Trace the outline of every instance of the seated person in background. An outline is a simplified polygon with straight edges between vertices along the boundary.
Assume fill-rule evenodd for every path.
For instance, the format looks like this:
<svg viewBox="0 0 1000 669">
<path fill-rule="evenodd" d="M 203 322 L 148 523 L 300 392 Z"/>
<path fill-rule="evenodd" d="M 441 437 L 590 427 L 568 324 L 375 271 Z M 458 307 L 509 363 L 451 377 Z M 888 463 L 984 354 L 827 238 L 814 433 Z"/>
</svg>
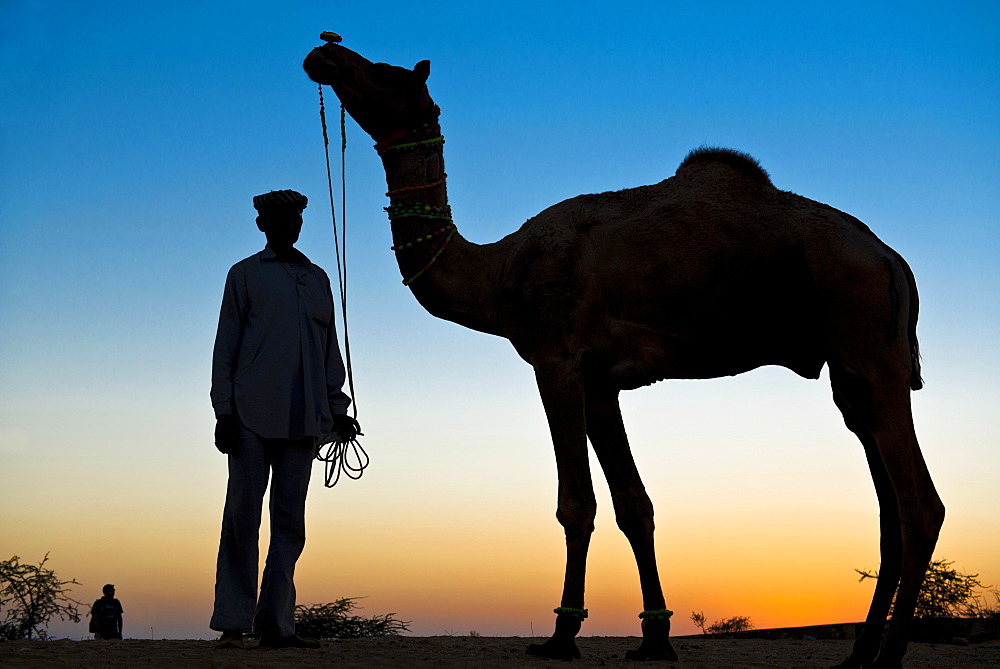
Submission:
<svg viewBox="0 0 1000 669">
<path fill-rule="evenodd" d="M 91 630 L 94 634 L 96 639 L 122 639 L 123 621 L 123 610 L 119 600 L 114 597 L 116 587 L 112 584 L 108 584 L 103 587 L 103 597 L 95 601 L 91 610 Z"/>
</svg>

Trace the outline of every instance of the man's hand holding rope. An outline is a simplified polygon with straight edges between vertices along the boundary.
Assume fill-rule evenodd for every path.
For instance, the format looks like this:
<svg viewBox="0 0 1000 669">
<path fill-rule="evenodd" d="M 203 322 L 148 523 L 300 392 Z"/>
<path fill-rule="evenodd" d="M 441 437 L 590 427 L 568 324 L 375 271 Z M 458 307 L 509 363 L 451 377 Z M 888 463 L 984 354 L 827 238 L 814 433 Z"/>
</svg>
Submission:
<svg viewBox="0 0 1000 669">
<path fill-rule="evenodd" d="M 316 459 L 324 462 L 325 473 L 324 478 L 326 487 L 334 487 L 343 473 L 350 479 L 359 479 L 369 463 L 369 457 L 364 449 L 357 440 L 357 436 L 363 436 L 360 425 L 354 417 L 344 414 L 334 414 L 334 429 L 336 433 L 336 439 L 331 442 L 317 446 Z"/>
<path fill-rule="evenodd" d="M 355 418 L 346 414 L 334 414 L 333 418 L 334 428 L 338 436 L 339 441 L 346 443 L 352 441 L 359 435 L 364 435 L 361 431 L 361 426 Z"/>
</svg>

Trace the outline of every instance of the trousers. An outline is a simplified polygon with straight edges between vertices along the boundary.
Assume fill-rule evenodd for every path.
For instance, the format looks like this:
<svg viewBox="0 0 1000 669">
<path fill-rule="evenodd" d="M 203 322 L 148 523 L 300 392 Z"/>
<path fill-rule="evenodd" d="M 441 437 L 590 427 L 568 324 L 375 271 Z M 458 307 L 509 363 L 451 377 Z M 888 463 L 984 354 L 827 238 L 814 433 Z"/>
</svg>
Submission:
<svg viewBox="0 0 1000 669">
<path fill-rule="evenodd" d="M 228 456 L 228 481 L 217 564 L 214 609 L 209 627 L 217 631 L 235 631 L 269 637 L 287 637 L 295 633 L 294 611 L 295 605 L 294 569 L 305 543 L 305 503 L 315 451 L 315 439 L 290 440 L 261 438 L 240 423 L 240 452 Z M 271 532 L 265 566 L 258 593 L 259 535 L 264 494 L 270 477 L 269 515 Z"/>
</svg>

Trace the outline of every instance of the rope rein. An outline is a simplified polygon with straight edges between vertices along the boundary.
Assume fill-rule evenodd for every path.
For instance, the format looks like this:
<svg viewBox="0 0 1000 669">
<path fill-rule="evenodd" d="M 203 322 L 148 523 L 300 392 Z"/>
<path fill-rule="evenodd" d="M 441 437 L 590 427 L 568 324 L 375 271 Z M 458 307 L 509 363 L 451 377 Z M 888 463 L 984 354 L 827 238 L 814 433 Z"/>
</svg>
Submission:
<svg viewBox="0 0 1000 669">
<path fill-rule="evenodd" d="M 338 233 L 335 209 L 328 132 L 322 84 L 318 86 L 321 124 L 324 144 L 331 217 L 334 237 L 338 284 L 342 316 L 345 364 L 349 391 L 352 401 L 352 416 L 356 424 L 357 404 L 354 384 L 347 312 L 347 286 L 348 270 L 347 265 L 346 208 L 346 113 L 342 105 L 340 111 L 341 149 L 341 196 L 342 206 L 341 229 Z M 337 439 L 317 449 L 316 459 L 323 461 L 325 466 L 324 485 L 329 488 L 334 487 L 343 475 L 355 480 L 360 478 L 371 461 L 368 455 L 355 436 L 343 442 L 338 434 Z M 357 435 L 364 436 L 359 427 Z"/>
</svg>

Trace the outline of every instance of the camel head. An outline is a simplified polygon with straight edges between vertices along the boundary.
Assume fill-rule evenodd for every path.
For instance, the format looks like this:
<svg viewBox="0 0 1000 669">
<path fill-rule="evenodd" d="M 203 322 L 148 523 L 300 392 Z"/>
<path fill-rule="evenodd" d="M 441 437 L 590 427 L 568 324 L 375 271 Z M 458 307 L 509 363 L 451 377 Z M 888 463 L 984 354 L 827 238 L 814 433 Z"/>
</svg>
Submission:
<svg viewBox="0 0 1000 669">
<path fill-rule="evenodd" d="M 436 123 L 439 111 L 428 93 L 426 82 L 430 72 L 430 61 L 420 61 L 412 70 L 383 63 L 373 63 L 356 53 L 338 44 L 331 43 L 312 50 L 303 63 L 304 70 L 313 81 L 331 86 L 348 113 L 376 142 L 381 142 L 393 134 Z"/>
</svg>

